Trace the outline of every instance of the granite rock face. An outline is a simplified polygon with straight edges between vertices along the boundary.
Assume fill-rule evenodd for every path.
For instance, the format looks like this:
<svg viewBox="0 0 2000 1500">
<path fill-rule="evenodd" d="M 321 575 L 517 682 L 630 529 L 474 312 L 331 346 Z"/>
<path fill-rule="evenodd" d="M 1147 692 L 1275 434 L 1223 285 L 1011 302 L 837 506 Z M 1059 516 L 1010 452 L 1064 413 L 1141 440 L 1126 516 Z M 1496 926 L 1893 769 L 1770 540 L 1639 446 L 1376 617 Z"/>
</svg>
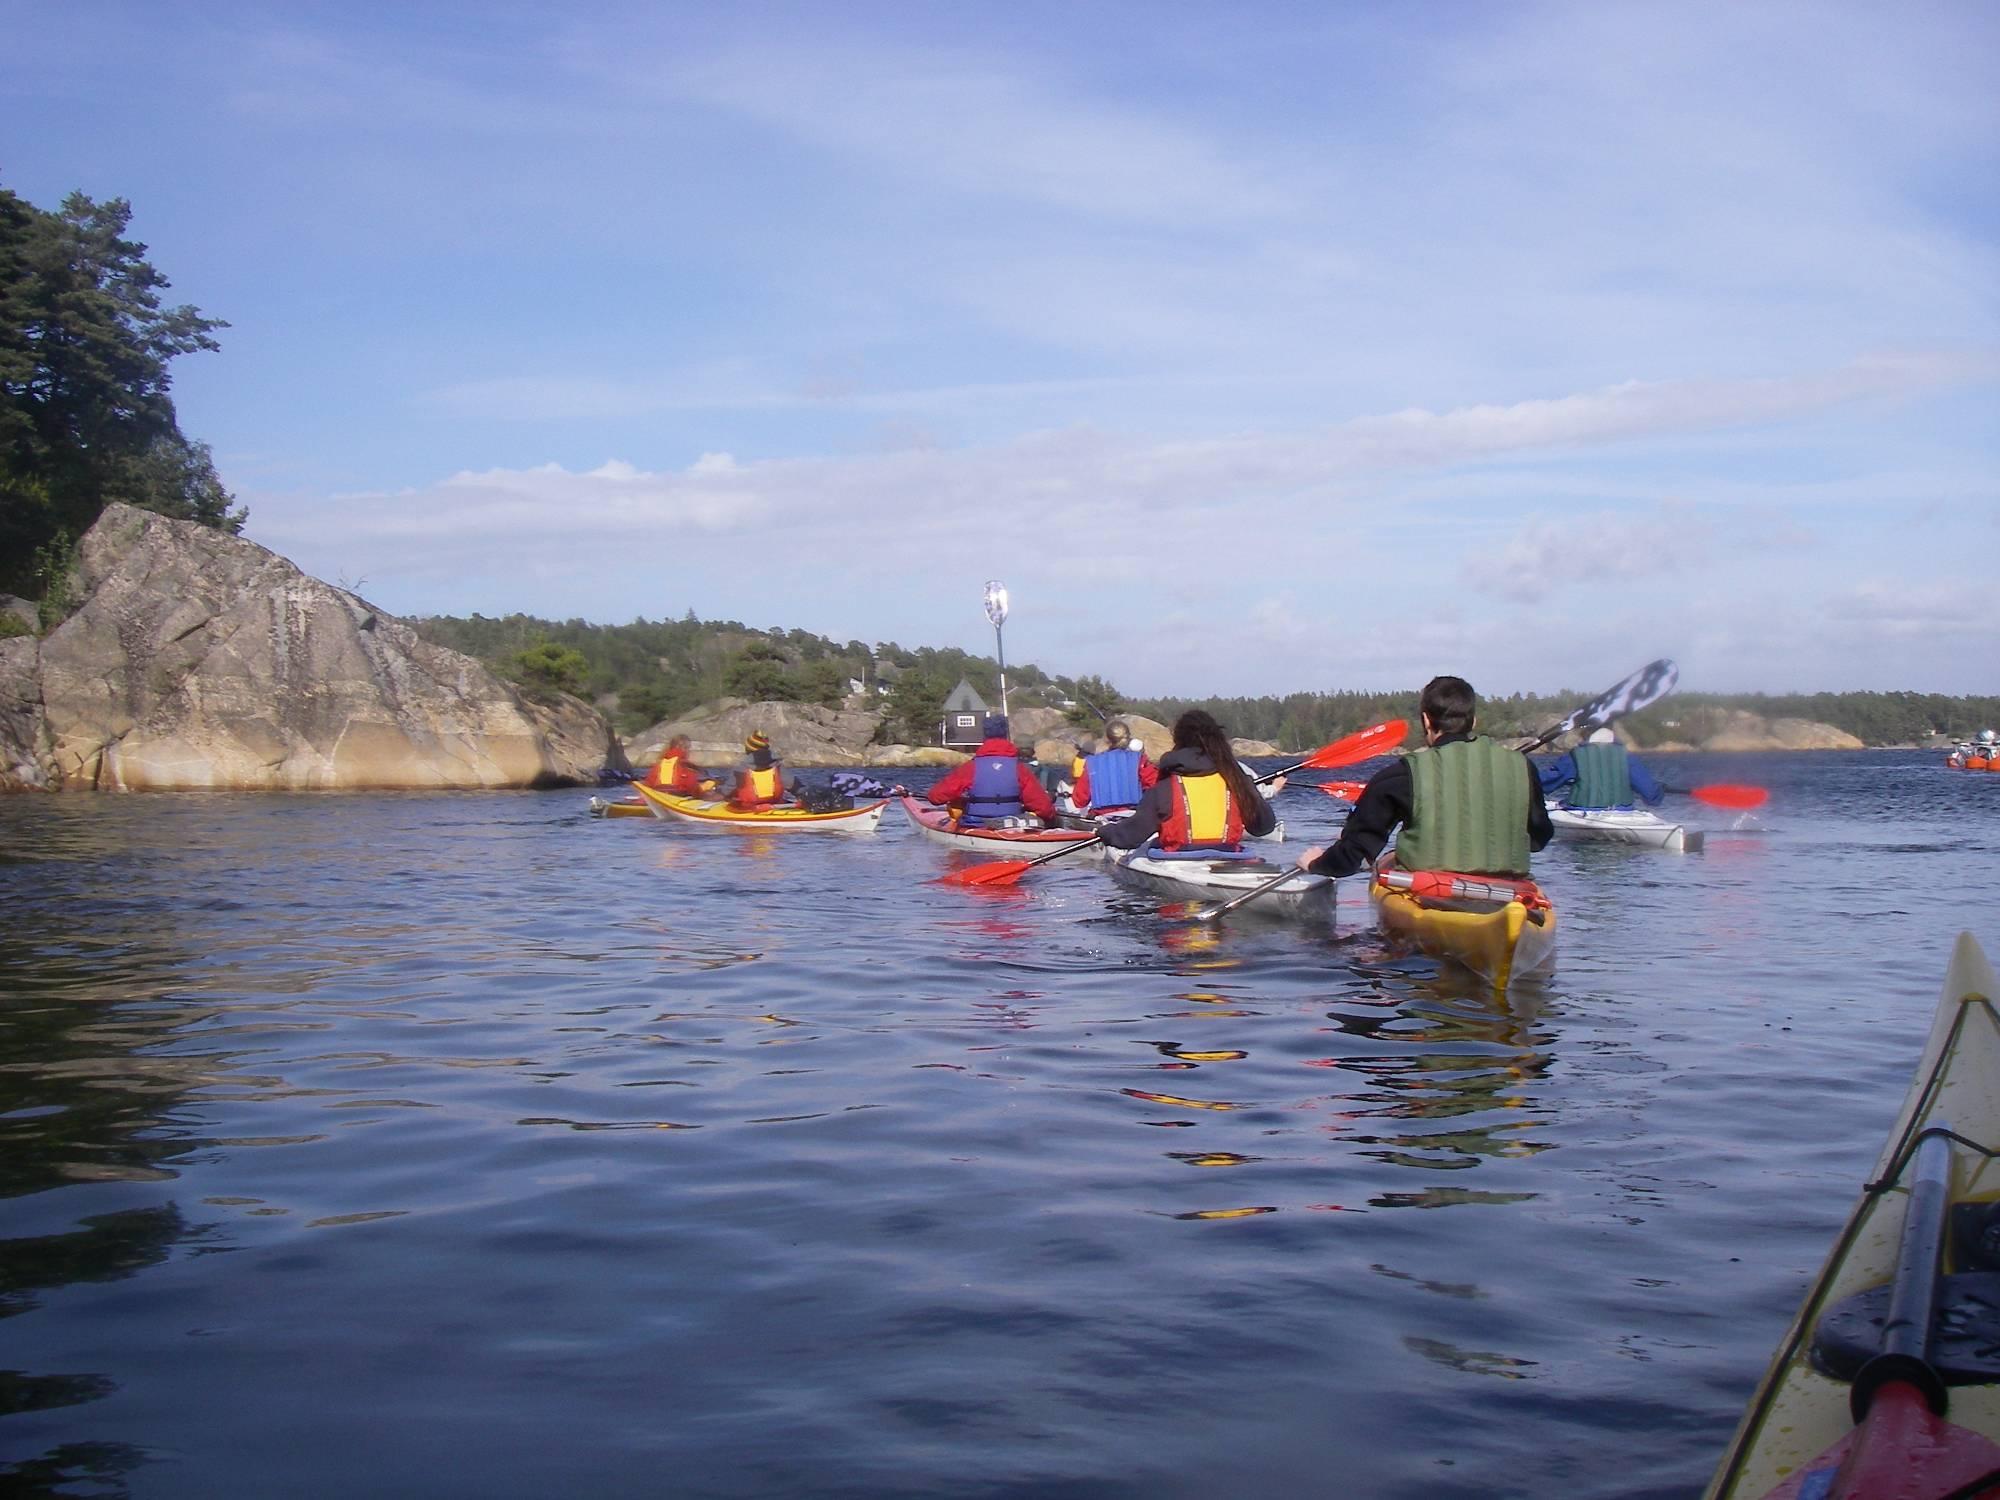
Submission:
<svg viewBox="0 0 2000 1500">
<path fill-rule="evenodd" d="M 315 580 L 259 545 L 199 526 L 114 503 L 79 543 L 75 612 L 42 639 L 0 641 L 0 765 L 13 784 L 67 788 L 260 790 L 521 787 L 594 781 L 598 767 L 620 757 L 603 716 L 574 698 L 549 706 L 531 703 L 473 659 L 422 640 L 409 626 L 348 592 Z"/>
</svg>

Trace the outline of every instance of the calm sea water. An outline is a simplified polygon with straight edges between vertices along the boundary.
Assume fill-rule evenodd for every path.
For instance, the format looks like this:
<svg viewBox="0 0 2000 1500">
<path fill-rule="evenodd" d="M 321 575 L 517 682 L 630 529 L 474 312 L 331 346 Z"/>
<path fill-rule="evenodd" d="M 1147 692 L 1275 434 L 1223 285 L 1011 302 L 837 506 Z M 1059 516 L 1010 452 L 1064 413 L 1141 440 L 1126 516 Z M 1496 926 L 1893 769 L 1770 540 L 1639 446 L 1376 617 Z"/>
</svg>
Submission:
<svg viewBox="0 0 2000 1500">
<path fill-rule="evenodd" d="M 936 884 L 957 859 L 895 821 L 865 838 L 752 838 L 583 814 L 588 794 L 18 797 L 0 803 L 0 1488 L 72 1496 L 1684 1496 L 1696 1493 L 1883 1139 L 1921 1045 L 1954 933 L 1969 926 L 1999 956 L 2000 776 L 1945 771 L 1937 756 L 1885 752 L 1662 760 L 1675 782 L 1757 781 L 1774 797 L 1749 828 L 1688 806 L 1712 835 L 1698 856 L 1557 844 L 1536 866 L 1564 915 L 1560 967 L 1546 987 L 1496 1003 L 1467 979 L 1384 947 L 1350 881 L 1331 927 L 1241 917 L 1210 931 L 1070 860 L 999 893 Z M 1293 841 L 1328 837 L 1344 810 L 1298 786 L 1279 799 Z"/>
</svg>

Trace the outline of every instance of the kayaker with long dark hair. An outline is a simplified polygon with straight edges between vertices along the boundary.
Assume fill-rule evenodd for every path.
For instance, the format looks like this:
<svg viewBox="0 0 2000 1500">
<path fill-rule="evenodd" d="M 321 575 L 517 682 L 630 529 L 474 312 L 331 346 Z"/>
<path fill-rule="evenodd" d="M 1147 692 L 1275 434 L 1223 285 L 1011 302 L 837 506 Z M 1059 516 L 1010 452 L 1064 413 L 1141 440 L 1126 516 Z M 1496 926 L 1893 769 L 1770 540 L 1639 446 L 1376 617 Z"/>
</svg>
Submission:
<svg viewBox="0 0 2000 1500">
<path fill-rule="evenodd" d="M 1553 835 L 1536 767 L 1525 754 L 1475 734 L 1477 699 L 1469 684 L 1456 676 L 1438 676 L 1427 683 L 1419 700 L 1426 746 L 1402 754 L 1368 780 L 1334 843 L 1306 849 L 1295 861 L 1300 869 L 1338 878 L 1372 866 L 1399 824 L 1396 863 L 1403 869 L 1528 876 L 1530 852 L 1542 849 Z"/>
<path fill-rule="evenodd" d="M 1204 710 L 1188 710 L 1173 725 L 1173 747 L 1158 762 L 1159 780 L 1143 795 L 1131 817 L 1104 827 L 1104 843 L 1120 849 L 1136 849 L 1157 836 L 1160 847 L 1169 852 L 1185 849 L 1236 850 L 1245 835 L 1267 835 L 1277 827 L 1276 815 L 1251 777 L 1238 762 L 1223 727 Z M 1283 788 L 1282 776 L 1270 787 L 1273 792 Z"/>
</svg>

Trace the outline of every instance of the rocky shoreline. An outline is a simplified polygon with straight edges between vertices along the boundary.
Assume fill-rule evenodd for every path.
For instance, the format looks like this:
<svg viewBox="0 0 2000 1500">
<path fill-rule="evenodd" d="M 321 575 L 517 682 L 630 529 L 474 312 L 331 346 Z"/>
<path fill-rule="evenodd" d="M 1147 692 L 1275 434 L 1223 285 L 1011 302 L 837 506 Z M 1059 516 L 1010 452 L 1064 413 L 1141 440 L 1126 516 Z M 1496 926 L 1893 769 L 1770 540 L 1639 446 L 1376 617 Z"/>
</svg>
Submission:
<svg viewBox="0 0 2000 1500">
<path fill-rule="evenodd" d="M 573 696 L 533 699 L 469 656 L 427 642 L 409 625 L 250 541 L 114 503 L 78 544 L 71 614 L 46 633 L 0 637 L 0 790 L 276 790 L 501 788 L 596 784 L 601 770 L 651 765 L 671 735 L 687 734 L 696 763 L 718 769 L 736 762 L 751 731 L 767 734 L 780 758 L 798 767 L 941 768 L 962 762 L 963 753 L 934 745 L 876 744 L 885 713 L 876 701 L 856 697 L 840 707 L 725 699 L 653 726 L 623 744 L 599 709 Z M 1645 745 L 1644 753 L 1865 748 L 1860 740 L 1826 725 L 1732 710 L 1696 741 Z M 1054 708 L 1020 708 L 1011 719 L 1014 741 L 1046 763 L 1066 765 L 1085 735 Z M 1157 757 L 1171 744 L 1167 725 L 1126 714 L 1134 736 Z M 1240 756 L 1287 754 L 1260 741 L 1237 740 Z M 25 626 L 35 607 L 0 599 L 4 610 Z"/>
</svg>

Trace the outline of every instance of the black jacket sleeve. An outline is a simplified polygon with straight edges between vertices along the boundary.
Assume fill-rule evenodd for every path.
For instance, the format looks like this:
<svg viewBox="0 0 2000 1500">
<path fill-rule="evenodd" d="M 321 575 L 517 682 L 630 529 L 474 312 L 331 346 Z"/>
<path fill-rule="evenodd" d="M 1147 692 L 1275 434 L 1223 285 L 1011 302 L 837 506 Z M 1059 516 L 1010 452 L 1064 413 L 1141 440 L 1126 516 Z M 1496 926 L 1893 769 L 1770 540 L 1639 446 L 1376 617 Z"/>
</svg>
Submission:
<svg viewBox="0 0 2000 1500">
<path fill-rule="evenodd" d="M 1540 851 L 1551 841 L 1553 828 L 1548 815 L 1539 773 L 1533 761 L 1523 754 L 1530 790 L 1527 814 L 1528 843 L 1531 851 Z"/>
<path fill-rule="evenodd" d="M 1346 820 L 1339 837 L 1311 867 L 1312 872 L 1339 878 L 1356 872 L 1373 863 L 1381 853 L 1394 829 L 1409 818 L 1412 809 L 1413 785 L 1407 760 L 1400 756 L 1371 777 Z M 1546 811 L 1542 812 L 1542 822 L 1547 827 Z M 1538 800 L 1530 813 L 1541 807 Z"/>
<path fill-rule="evenodd" d="M 1106 825 L 1101 835 L 1106 846 L 1128 850 L 1138 848 L 1157 833 L 1166 817 L 1170 816 L 1172 808 L 1171 778 L 1164 776 L 1151 788 L 1146 790 L 1134 812 L 1128 817 Z"/>
</svg>

